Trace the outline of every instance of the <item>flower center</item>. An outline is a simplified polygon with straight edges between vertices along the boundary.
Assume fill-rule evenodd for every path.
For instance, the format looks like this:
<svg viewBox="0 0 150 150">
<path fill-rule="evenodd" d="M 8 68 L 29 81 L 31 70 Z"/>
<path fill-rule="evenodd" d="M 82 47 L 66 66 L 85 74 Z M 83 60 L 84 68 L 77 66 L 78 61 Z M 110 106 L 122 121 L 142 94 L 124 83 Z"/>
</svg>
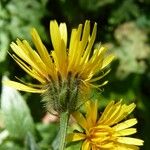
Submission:
<svg viewBox="0 0 150 150">
<path fill-rule="evenodd" d="M 99 125 L 97 126 L 96 126 L 92 128 L 89 130 L 89 134 L 87 138 L 92 145 L 97 147 L 98 148 L 106 148 L 104 147 L 111 148 L 113 145 L 113 135 L 112 137 L 113 133 L 111 132 L 113 132 L 111 128 L 109 126 L 103 125 L 104 126 Z"/>
</svg>

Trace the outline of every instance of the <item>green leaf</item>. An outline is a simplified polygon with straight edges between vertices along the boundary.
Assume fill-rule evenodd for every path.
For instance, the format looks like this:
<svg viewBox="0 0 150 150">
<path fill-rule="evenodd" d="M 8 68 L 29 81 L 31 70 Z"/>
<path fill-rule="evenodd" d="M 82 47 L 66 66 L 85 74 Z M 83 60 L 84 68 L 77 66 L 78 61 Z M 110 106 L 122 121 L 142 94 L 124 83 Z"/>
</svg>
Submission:
<svg viewBox="0 0 150 150">
<path fill-rule="evenodd" d="M 19 92 L 12 88 L 8 87 L 4 85 L 2 87 L 1 104 L 2 114 L 3 112 L 4 123 L 6 128 L 9 132 L 10 136 L 12 136 L 18 138 L 25 138 L 28 132 L 34 133 L 34 124 L 32 118 L 30 114 L 29 107 L 28 109 L 27 105 L 22 97 Z"/>
<path fill-rule="evenodd" d="M 69 145 L 67 147 L 65 150 L 80 150 L 82 145 L 82 141 L 76 141 L 78 142 L 73 142 Z"/>
<path fill-rule="evenodd" d="M 24 150 L 22 147 L 15 143 L 11 141 L 7 141 L 2 144 L 0 144 L 0 150 Z"/>
<path fill-rule="evenodd" d="M 57 134 L 57 135 L 54 140 L 52 144 L 52 146 L 54 150 L 58 150 L 59 148 L 59 144 L 58 144 L 60 140 L 60 130 Z"/>
<path fill-rule="evenodd" d="M 39 148 L 37 144 L 36 143 L 34 136 L 29 132 L 28 133 L 26 137 L 26 149 L 29 150 L 39 150 Z"/>
<path fill-rule="evenodd" d="M 0 62 L 3 62 L 5 59 L 7 54 L 9 42 L 10 42 L 8 38 L 8 33 L 7 35 L 6 31 L 1 31 L 0 34 L 1 34 L 0 37 Z"/>
<path fill-rule="evenodd" d="M 2 144 L 5 139 L 9 136 L 9 132 L 6 130 L 2 130 L 4 131 L 0 132 L 0 146 Z"/>
<path fill-rule="evenodd" d="M 43 150 L 51 149 L 55 150 L 57 148 L 58 144 L 58 143 L 57 141 L 57 146 L 55 147 L 53 147 L 53 143 L 57 136 L 58 131 L 59 127 L 59 124 L 55 123 L 46 124 L 40 123 L 39 122 L 36 126 L 36 127 L 40 134 L 42 138 L 42 139 L 39 144 L 40 144 L 40 148 Z"/>
</svg>

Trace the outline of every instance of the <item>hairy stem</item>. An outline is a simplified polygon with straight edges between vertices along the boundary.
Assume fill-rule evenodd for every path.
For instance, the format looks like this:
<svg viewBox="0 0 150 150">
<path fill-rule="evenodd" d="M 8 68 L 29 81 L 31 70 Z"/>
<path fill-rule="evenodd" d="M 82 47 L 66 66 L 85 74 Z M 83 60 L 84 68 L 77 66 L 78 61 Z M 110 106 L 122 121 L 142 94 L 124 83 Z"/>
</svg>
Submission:
<svg viewBox="0 0 150 150">
<path fill-rule="evenodd" d="M 69 113 L 67 110 L 66 112 L 62 112 L 60 115 L 60 141 L 59 150 L 64 150 L 65 146 L 65 141 L 67 130 L 68 123 L 69 117 Z"/>
</svg>

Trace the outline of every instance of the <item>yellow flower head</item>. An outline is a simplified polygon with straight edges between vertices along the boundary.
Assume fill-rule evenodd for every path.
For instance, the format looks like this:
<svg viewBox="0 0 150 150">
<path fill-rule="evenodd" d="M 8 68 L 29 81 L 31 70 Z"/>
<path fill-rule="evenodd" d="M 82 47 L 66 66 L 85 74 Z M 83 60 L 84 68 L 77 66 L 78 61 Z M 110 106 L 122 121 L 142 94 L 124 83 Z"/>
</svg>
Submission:
<svg viewBox="0 0 150 150">
<path fill-rule="evenodd" d="M 107 83 L 106 81 L 100 85 L 93 84 L 94 82 L 101 79 L 106 73 L 100 76 L 94 77 L 101 71 L 111 62 L 114 57 L 113 55 L 109 55 L 105 56 L 106 48 L 102 47 L 95 48 L 92 52 L 92 47 L 94 43 L 96 35 L 97 26 L 96 22 L 93 29 L 91 34 L 90 31 L 90 21 L 86 21 L 84 25 L 80 24 L 78 28 L 72 29 L 69 45 L 67 42 L 67 28 L 65 23 L 61 23 L 59 26 L 55 20 L 50 22 L 50 33 L 53 49 L 54 50 L 48 51 L 42 42 L 36 30 L 37 29 L 32 29 L 31 33 L 33 42 L 35 46 L 36 50 L 34 50 L 26 40 L 20 41 L 22 40 L 17 39 L 15 44 L 13 41 L 10 45 L 14 53 L 10 55 L 22 69 L 28 74 L 39 82 L 38 84 L 23 83 L 12 81 L 7 81 L 4 83 L 19 90 L 28 92 L 37 93 L 46 93 L 45 95 L 51 94 L 54 97 L 51 99 L 60 99 L 61 96 L 63 99 L 68 99 L 68 95 L 70 94 L 70 97 L 77 95 L 77 91 L 81 91 L 81 89 L 87 90 L 93 87 L 97 88 Z M 52 93 L 53 90 L 56 94 L 61 93 L 58 97 Z M 66 98 L 63 96 L 67 94 Z M 68 93 L 66 94 L 66 90 Z M 69 46 L 67 49 L 68 44 Z M 72 93 L 70 92 L 75 91 Z"/>
<path fill-rule="evenodd" d="M 93 102 L 89 101 L 85 103 L 86 109 L 86 115 L 84 116 L 79 112 L 74 112 L 73 115 L 79 125 L 82 127 L 83 131 L 79 130 L 78 132 L 68 134 L 67 139 L 69 141 L 78 141 L 82 140 L 83 142 L 82 146 L 82 150 L 135 150 L 139 149 L 138 146 L 143 145 L 143 141 L 137 138 L 125 137 L 136 133 L 136 128 L 131 127 L 137 123 L 137 121 L 135 118 L 129 119 L 125 121 L 121 121 L 124 119 L 134 110 L 135 106 L 135 104 L 133 103 L 129 105 L 123 104 L 121 104 L 121 101 L 115 104 L 112 100 L 107 106 L 104 111 L 101 115 L 99 119 L 97 111 L 98 111 L 97 101 Z"/>
</svg>

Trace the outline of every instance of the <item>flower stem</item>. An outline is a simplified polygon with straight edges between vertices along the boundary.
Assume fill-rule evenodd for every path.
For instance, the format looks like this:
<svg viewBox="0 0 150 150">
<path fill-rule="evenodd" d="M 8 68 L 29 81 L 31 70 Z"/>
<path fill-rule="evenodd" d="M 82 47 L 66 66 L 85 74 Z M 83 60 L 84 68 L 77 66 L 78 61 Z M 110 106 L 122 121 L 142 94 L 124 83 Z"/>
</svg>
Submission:
<svg viewBox="0 0 150 150">
<path fill-rule="evenodd" d="M 62 112 L 60 115 L 60 141 L 59 150 L 64 150 L 65 146 L 65 141 L 67 130 L 68 123 L 69 117 L 69 113 L 67 110 L 66 112 Z"/>
</svg>

